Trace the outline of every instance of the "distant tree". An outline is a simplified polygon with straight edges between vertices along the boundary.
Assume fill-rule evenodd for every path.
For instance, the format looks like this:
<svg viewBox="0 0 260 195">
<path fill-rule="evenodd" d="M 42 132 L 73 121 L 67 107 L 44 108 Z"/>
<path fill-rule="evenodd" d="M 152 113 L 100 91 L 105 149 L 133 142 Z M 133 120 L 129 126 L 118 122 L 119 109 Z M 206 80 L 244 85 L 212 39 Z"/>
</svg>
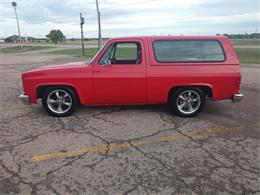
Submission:
<svg viewBox="0 0 260 195">
<path fill-rule="evenodd" d="M 223 34 L 223 36 L 229 37 L 229 35 L 227 34 Z"/>
<path fill-rule="evenodd" d="M 250 34 L 247 33 L 243 34 L 223 34 L 223 36 L 226 36 L 230 38 L 231 39 L 250 39 L 254 38 L 257 39 L 255 38 L 260 38 L 260 33 L 254 33 Z"/>
<path fill-rule="evenodd" d="M 63 34 L 60 30 L 51 30 L 49 34 L 45 36 L 48 38 L 54 43 L 57 44 L 59 42 L 61 42 L 65 40 L 65 36 Z"/>
</svg>

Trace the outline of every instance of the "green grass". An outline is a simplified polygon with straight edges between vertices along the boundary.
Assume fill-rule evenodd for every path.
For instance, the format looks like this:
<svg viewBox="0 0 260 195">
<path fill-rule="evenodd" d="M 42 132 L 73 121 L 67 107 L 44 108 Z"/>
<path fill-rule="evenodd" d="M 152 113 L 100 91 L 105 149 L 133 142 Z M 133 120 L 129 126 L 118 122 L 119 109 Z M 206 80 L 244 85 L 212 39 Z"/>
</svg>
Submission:
<svg viewBox="0 0 260 195">
<path fill-rule="evenodd" d="M 244 46 L 242 45 L 251 46 L 255 46 L 260 45 L 260 40 L 259 38 L 257 39 L 233 39 L 231 40 L 234 45 L 237 46 Z M 57 44 L 58 45 L 81 45 L 81 40 L 79 39 L 72 40 L 70 39 L 66 39 L 65 41 Z M 40 41 L 35 41 L 32 43 L 36 45 L 38 44 L 55 45 L 54 43 L 43 41 L 45 40 L 38 40 Z M 96 40 L 86 40 L 88 41 L 84 41 L 85 45 L 97 45 L 98 43 L 98 41 Z M 105 42 L 106 43 L 107 40 L 102 40 L 102 46 Z"/>
<path fill-rule="evenodd" d="M 81 48 L 78 48 L 74 49 L 64 49 L 48 52 L 47 52 L 48 54 L 61 55 L 69 55 L 75 57 L 80 57 L 82 56 L 82 52 Z M 136 58 L 135 48 L 120 48 L 117 53 L 116 55 L 117 57 L 122 59 L 127 58 Z M 93 57 L 96 53 L 98 51 L 97 48 L 87 48 L 89 49 L 85 49 L 85 56 L 88 57 Z"/>
<path fill-rule="evenodd" d="M 61 45 L 81 45 L 81 40 L 78 39 L 74 40 L 66 39 L 68 40 L 66 40 L 63 42 L 59 43 L 56 45 L 55 44 L 51 42 L 47 42 L 43 40 L 38 41 L 34 41 L 33 44 L 37 45 L 41 44 L 42 45 L 51 45 L 56 46 Z M 84 41 L 84 43 L 86 46 L 89 45 L 98 45 L 98 41 L 96 40 L 88 40 Z M 103 45 L 103 44 L 107 42 L 107 40 L 102 40 L 101 44 Z"/>
<path fill-rule="evenodd" d="M 238 46 L 260 46 L 260 39 L 233 39 L 232 41 L 233 45 Z"/>
<path fill-rule="evenodd" d="M 137 57 L 136 48 L 134 47 L 130 47 L 126 48 L 119 48 L 116 50 L 116 54 L 115 55 L 116 59 L 136 59 Z"/>
<path fill-rule="evenodd" d="M 75 57 L 80 57 L 82 56 L 82 52 L 81 48 L 77 48 L 75 49 L 65 49 L 59 50 L 48 52 L 47 53 L 47 54 L 62 55 L 69 55 Z M 92 57 L 96 54 L 97 50 L 96 48 L 88 48 L 90 49 L 85 49 L 85 56 L 88 57 Z"/>
<path fill-rule="evenodd" d="M 243 64 L 260 64 L 260 47 L 258 48 L 236 48 L 236 51 L 240 60 L 240 63 Z M 76 57 L 81 57 L 81 49 L 79 48 L 77 49 L 66 49 L 48 52 L 49 54 L 60 55 L 68 55 Z M 119 54 L 120 58 L 127 58 L 127 56 L 132 56 L 132 57 L 136 56 L 134 53 L 134 49 L 126 48 L 119 48 L 121 49 Z M 96 48 L 90 48 L 85 50 L 85 56 L 88 57 L 92 57 L 96 54 L 97 50 Z"/>
<path fill-rule="evenodd" d="M 260 64 L 260 47 L 258 48 L 236 48 L 236 51 L 237 53 L 241 64 Z"/>
<path fill-rule="evenodd" d="M 16 53 L 25 52 L 39 50 L 45 49 L 52 48 L 51 46 L 23 46 L 23 48 L 20 48 L 20 46 L 16 46 L 12 47 L 8 47 L 0 48 L 0 53 Z"/>
<path fill-rule="evenodd" d="M 260 47 L 256 48 L 236 48 L 236 51 L 240 60 L 241 65 L 242 64 L 260 64 Z M 50 48 L 54 48 L 50 46 L 24 46 L 21 50 L 19 46 L 14 46 L 16 47 L 10 47 L 0 48 L 0 53 L 17 53 L 31 51 L 47 49 Z M 48 52 L 48 54 L 61 55 L 67 55 L 76 57 L 80 57 L 82 56 L 80 47 L 76 49 L 64 49 Z M 119 49 L 117 54 L 119 58 L 126 58 L 130 56 L 130 58 L 135 58 L 136 56 L 134 48 L 121 48 Z M 96 54 L 97 50 L 96 48 L 89 48 L 85 49 L 85 56 L 88 57 L 92 57 Z"/>
<path fill-rule="evenodd" d="M 59 44 L 64 45 L 81 45 L 81 40 L 73 40 L 75 41 L 69 40 L 67 40 Z M 89 45 L 98 45 L 98 41 L 96 40 L 87 40 L 89 41 L 84 41 L 84 43 L 86 46 Z M 106 44 L 106 40 L 102 40 L 101 42 L 102 46 L 105 42 Z"/>
</svg>

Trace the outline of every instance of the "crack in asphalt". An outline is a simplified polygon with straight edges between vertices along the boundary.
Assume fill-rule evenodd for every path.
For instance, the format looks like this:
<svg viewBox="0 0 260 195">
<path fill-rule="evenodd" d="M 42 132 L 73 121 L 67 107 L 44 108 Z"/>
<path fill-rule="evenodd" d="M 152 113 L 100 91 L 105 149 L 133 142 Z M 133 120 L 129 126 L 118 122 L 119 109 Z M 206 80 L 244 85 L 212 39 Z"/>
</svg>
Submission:
<svg viewBox="0 0 260 195">
<path fill-rule="evenodd" d="M 213 159 L 214 162 L 218 162 L 219 165 L 215 166 L 207 177 L 203 177 L 208 179 L 213 173 L 216 169 L 226 168 L 227 169 L 234 169 L 236 166 L 242 170 L 247 171 L 254 174 L 258 174 L 260 171 L 254 171 L 246 169 L 239 165 L 234 162 L 234 166 L 225 166 L 225 163 L 216 158 L 212 153 L 203 147 L 203 143 L 187 135 L 179 130 L 179 128 L 190 122 L 188 120 L 184 121 L 184 122 L 174 126 L 174 128 L 162 129 L 155 132 L 151 134 L 135 138 L 123 140 L 119 140 L 123 143 L 128 142 L 131 146 L 145 157 L 151 160 L 156 162 L 162 166 L 169 171 L 174 173 L 174 178 L 178 180 L 182 184 L 179 184 L 181 188 L 187 188 L 189 185 L 182 179 L 180 175 L 177 175 L 173 167 L 159 159 L 150 153 L 145 152 L 138 147 L 132 144 L 133 141 L 137 141 L 141 139 L 152 137 L 168 131 L 173 131 L 173 130 L 186 137 L 193 142 L 199 145 L 202 150 L 209 155 L 209 157 Z M 107 145 L 107 150 L 101 159 L 94 163 L 89 165 L 85 165 L 84 167 L 92 168 L 92 173 L 96 166 L 104 160 L 111 156 L 107 155 L 110 152 L 111 144 L 119 142 L 112 142 L 108 140 L 89 131 L 85 132 L 79 132 L 72 130 L 67 129 L 62 119 L 56 119 L 62 128 L 60 128 L 64 131 L 69 131 L 75 133 L 86 134 L 96 138 L 100 140 Z M 67 166 L 71 166 L 75 160 L 80 160 L 85 154 L 86 156 L 87 152 L 77 157 L 73 157 L 73 159 L 61 166 L 53 170 L 48 171 L 46 175 L 47 175 L 45 180 L 47 189 L 50 189 L 54 194 L 59 194 L 49 181 L 51 181 L 51 176 L 57 171 Z M 34 135 L 30 135 L 26 137 L 16 140 L 17 144 L 11 145 L 12 151 L 15 147 L 32 142 L 40 136 L 50 133 L 56 132 L 61 130 L 51 130 L 38 134 Z M 37 185 L 44 183 L 42 181 L 36 184 L 25 182 L 22 177 L 19 177 L 19 172 L 13 172 L 8 169 L 1 160 L 1 166 L 9 173 L 14 176 L 18 178 L 20 182 L 27 185 L 31 187 L 34 192 L 37 191 Z M 1 151 L 5 151 L 5 149 L 9 148 L 8 151 L 10 151 L 10 146 L 8 147 L 4 147 L 0 148 Z M 258 192 L 251 190 L 243 189 L 243 192 Z M 234 191 L 225 189 L 225 191 L 230 193 L 234 193 Z M 198 193 L 203 192 L 196 189 L 192 189 Z M 135 191 L 137 187 L 135 187 L 128 192 Z M 94 130 L 96 129 L 90 126 L 90 129 Z M 227 156 L 226 157 L 227 159 L 231 159 Z M 234 158 L 230 160 L 235 161 Z M 169 123 L 169 121 L 165 121 L 165 122 Z"/>
<path fill-rule="evenodd" d="M 0 85 L 9 90 L 4 94 L 0 94 L 6 104 L 1 104 L 0 109 L 1 114 L 0 129 L 0 194 L 27 194 L 25 186 L 29 188 L 31 194 L 82 194 L 86 193 L 93 194 L 158 194 L 162 193 L 171 194 L 256 194 L 260 192 L 259 179 L 259 132 L 253 129 L 229 135 L 215 134 L 208 135 L 202 134 L 197 138 L 191 136 L 185 132 L 187 125 L 194 129 L 192 123 L 202 122 L 219 127 L 231 126 L 257 120 L 256 118 L 250 119 L 252 110 L 255 106 L 245 115 L 246 119 L 232 117 L 232 111 L 225 112 L 221 111 L 224 106 L 213 105 L 209 110 L 216 109 L 216 113 L 213 114 L 209 111 L 195 118 L 186 119 L 174 117 L 164 106 L 132 107 L 126 106 L 90 109 L 90 113 L 83 109 L 74 115 L 65 119 L 48 117 L 46 113 L 42 111 L 40 106 L 19 107 L 19 104 L 12 104 L 19 98 L 12 98 L 18 95 L 21 90 L 21 84 L 18 75 L 21 71 L 29 69 L 28 65 L 18 65 L 0 65 L 3 71 L 9 74 L 2 77 Z M 59 143 L 41 143 L 43 136 L 57 136 L 62 135 L 68 136 L 75 134 L 84 135 L 95 142 L 100 142 L 104 144 L 103 151 L 94 155 L 86 152 L 79 155 L 58 160 L 54 162 L 48 161 L 41 164 L 33 164 L 27 159 L 31 154 L 30 148 L 52 144 L 59 146 Z M 110 117 L 117 117 L 116 112 L 128 112 L 134 109 L 141 110 L 143 111 L 135 114 L 148 113 L 155 117 L 156 122 L 161 125 L 148 132 L 144 131 L 138 135 L 134 134 L 131 138 L 117 137 L 113 133 L 113 128 L 127 128 L 131 127 L 127 120 L 115 121 Z M 175 144 L 165 144 L 159 147 L 138 146 L 135 142 L 166 134 L 173 132 L 186 138 L 185 142 Z M 244 83 L 243 89 L 255 93 L 259 90 Z M 130 150 L 116 149 L 117 144 L 130 146 Z M 45 61 L 40 63 L 36 63 L 29 68 L 49 63 Z M 243 103 L 239 109 L 249 110 L 248 106 L 244 108 Z M 112 132 L 109 134 L 107 129 L 101 126 L 110 128 Z M 12 74 L 10 70 L 18 70 Z M 248 104 L 252 101 L 248 98 Z M 67 150 L 61 150 L 64 154 Z M 14 113 L 18 110 L 23 112 Z M 170 150 L 171 145 L 174 149 Z"/>
</svg>

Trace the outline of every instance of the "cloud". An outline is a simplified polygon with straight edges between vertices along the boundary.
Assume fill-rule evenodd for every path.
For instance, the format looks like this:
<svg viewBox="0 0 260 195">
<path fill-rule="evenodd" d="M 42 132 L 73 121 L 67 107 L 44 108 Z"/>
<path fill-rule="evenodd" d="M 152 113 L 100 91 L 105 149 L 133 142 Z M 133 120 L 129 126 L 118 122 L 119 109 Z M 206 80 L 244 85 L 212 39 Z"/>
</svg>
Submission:
<svg viewBox="0 0 260 195">
<path fill-rule="evenodd" d="M 131 35 L 141 35 L 170 34 L 177 35 L 181 34 L 186 35 L 191 34 L 210 35 L 218 33 L 236 33 L 251 32 L 260 27 L 260 14 L 258 1 L 232 0 L 149 0 L 126 0 L 122 1 L 116 0 L 99 0 L 101 13 L 102 25 L 102 35 L 108 37 Z M 23 35 L 43 37 L 52 29 L 61 29 L 67 37 L 80 37 L 79 18 L 79 13 L 82 12 L 86 20 L 86 25 L 84 25 L 85 37 L 97 37 L 97 21 L 95 0 L 17 0 L 18 5 L 17 9 Z M 4 37 L 17 33 L 14 11 L 8 0 L 0 0 L 0 37 Z"/>
</svg>

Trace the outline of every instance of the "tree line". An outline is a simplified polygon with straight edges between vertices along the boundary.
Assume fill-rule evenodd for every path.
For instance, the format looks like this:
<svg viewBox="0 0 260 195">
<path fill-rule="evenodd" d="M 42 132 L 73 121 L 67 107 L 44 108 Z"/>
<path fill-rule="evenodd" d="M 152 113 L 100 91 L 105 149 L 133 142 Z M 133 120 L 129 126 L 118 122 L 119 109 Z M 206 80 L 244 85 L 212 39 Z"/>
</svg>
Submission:
<svg viewBox="0 0 260 195">
<path fill-rule="evenodd" d="M 226 36 L 230 38 L 231 39 L 249 39 L 260 38 L 260 33 L 253 33 L 249 34 L 245 33 L 246 34 L 223 34 L 223 36 Z M 218 36 L 221 34 L 215 34 Z"/>
</svg>

